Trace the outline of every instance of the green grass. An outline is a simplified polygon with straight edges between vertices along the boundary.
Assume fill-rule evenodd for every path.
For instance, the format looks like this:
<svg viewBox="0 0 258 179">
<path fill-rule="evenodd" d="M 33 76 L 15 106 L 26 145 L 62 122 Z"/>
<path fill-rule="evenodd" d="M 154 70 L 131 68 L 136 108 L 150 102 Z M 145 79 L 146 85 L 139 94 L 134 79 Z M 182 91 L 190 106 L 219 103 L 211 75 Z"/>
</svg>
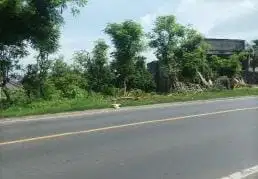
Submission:
<svg viewBox="0 0 258 179">
<path fill-rule="evenodd" d="M 66 99 L 53 101 L 41 101 L 33 102 L 29 104 L 18 106 L 13 106 L 7 109 L 1 111 L 0 118 L 9 117 L 17 117 L 30 115 L 43 114 L 55 113 L 73 111 L 79 111 L 93 109 L 109 108 L 113 102 L 110 98 L 106 98 L 99 96 L 92 97 L 79 99 L 74 99 L 70 100 Z M 142 105 L 162 103 L 179 102 L 185 101 L 200 100 L 220 98 L 228 97 L 249 96 L 254 95 L 258 96 L 258 88 L 243 88 L 241 89 L 230 90 L 220 91 L 210 91 L 198 93 L 187 93 L 183 94 L 183 93 L 168 95 L 153 95 L 147 94 L 137 100 L 118 100 L 117 103 L 119 103 L 123 106 L 137 106 Z"/>
<path fill-rule="evenodd" d="M 124 106 L 134 106 L 141 105 L 154 104 L 161 103 L 180 102 L 198 100 L 214 99 L 219 98 L 235 97 L 246 96 L 258 96 L 258 89 L 252 88 L 246 88 L 242 89 L 229 90 L 221 91 L 209 91 L 198 93 L 186 93 L 184 94 L 182 93 L 170 95 L 155 95 L 137 100 L 126 100 L 118 102 L 121 103 L 123 107 Z"/>
</svg>

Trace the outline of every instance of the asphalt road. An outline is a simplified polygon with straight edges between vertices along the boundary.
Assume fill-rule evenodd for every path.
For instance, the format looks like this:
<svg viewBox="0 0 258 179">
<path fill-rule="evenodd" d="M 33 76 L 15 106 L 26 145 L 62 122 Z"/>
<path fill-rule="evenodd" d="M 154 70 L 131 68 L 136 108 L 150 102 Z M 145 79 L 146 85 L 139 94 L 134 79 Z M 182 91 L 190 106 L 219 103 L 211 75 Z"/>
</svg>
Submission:
<svg viewBox="0 0 258 179">
<path fill-rule="evenodd" d="M 183 104 L 179 105 L 159 105 L 155 107 L 148 107 L 95 115 L 75 117 L 65 117 L 61 119 L 41 120 L 28 122 L 0 123 L 0 179 L 127 179 L 217 179 L 243 169 L 258 165 L 258 98 L 245 98 L 247 99 L 229 100 L 212 102 Z"/>
</svg>

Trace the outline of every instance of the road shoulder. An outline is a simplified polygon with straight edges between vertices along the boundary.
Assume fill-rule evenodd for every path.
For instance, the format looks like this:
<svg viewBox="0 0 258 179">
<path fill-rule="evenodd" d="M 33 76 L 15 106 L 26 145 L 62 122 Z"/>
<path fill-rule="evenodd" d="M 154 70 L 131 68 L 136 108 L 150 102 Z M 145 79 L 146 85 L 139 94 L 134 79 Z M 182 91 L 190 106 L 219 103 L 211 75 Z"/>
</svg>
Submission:
<svg viewBox="0 0 258 179">
<path fill-rule="evenodd" d="M 123 107 L 119 109 L 106 108 L 106 109 L 87 110 L 83 111 L 69 112 L 50 114 L 38 115 L 19 117 L 7 118 L 0 118 L 0 124 L 12 123 L 21 122 L 26 122 L 42 120 L 62 119 L 72 117 L 79 117 L 86 116 L 109 113 L 114 113 L 126 111 L 132 111 L 144 109 L 151 109 L 167 107 L 180 106 L 193 105 L 200 104 L 213 103 L 225 101 L 245 100 L 248 99 L 257 99 L 257 97 L 255 96 L 249 96 L 247 97 L 236 97 L 224 98 L 220 98 L 209 100 L 200 100 L 184 102 L 164 103 L 150 105 L 136 106 L 127 107 Z"/>
</svg>

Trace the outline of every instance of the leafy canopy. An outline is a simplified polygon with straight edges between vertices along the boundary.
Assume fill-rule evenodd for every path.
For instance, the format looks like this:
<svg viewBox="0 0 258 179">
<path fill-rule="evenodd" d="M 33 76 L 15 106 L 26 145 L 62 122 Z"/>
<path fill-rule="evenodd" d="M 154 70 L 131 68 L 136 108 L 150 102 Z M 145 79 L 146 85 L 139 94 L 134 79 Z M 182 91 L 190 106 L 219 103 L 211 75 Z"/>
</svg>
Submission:
<svg viewBox="0 0 258 179">
<path fill-rule="evenodd" d="M 112 42 L 115 48 L 115 50 L 112 54 L 114 58 L 112 65 L 114 72 L 117 76 L 119 80 L 117 80 L 123 83 L 118 86 L 121 86 L 123 84 L 125 89 L 126 89 L 127 83 L 135 72 L 135 65 L 136 59 L 140 54 L 143 51 L 144 47 L 142 39 L 143 39 L 144 35 L 143 29 L 141 25 L 133 21 L 128 20 L 130 21 L 125 21 L 121 23 L 114 23 L 110 24 L 106 27 L 105 32 L 109 35 L 110 35 Z"/>
</svg>

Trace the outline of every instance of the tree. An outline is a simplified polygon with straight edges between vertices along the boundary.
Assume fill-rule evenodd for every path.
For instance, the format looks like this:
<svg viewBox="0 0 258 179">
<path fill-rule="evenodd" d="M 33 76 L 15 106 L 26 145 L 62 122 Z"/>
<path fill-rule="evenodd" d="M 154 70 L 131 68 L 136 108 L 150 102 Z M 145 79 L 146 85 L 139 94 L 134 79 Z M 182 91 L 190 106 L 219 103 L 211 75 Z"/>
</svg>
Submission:
<svg viewBox="0 0 258 179">
<path fill-rule="evenodd" d="M 226 76 L 230 78 L 234 77 L 235 76 L 240 75 L 242 69 L 241 60 L 241 56 L 234 54 L 229 59 L 225 59 L 215 56 L 213 56 L 212 55 L 210 64 L 213 71 L 216 75 L 217 77 L 220 76 Z"/>
<path fill-rule="evenodd" d="M 258 40 L 253 40 L 252 51 L 253 55 L 252 56 L 252 60 L 251 65 L 254 73 L 255 71 L 255 70 L 258 66 Z"/>
<path fill-rule="evenodd" d="M 181 41 L 178 49 L 176 54 L 176 58 L 178 58 L 177 62 L 179 63 L 181 67 L 181 71 L 180 75 L 183 79 L 181 80 L 200 83 L 201 81 L 200 77 L 199 77 L 198 73 L 200 73 L 206 78 L 210 78 L 211 76 L 211 70 L 208 63 L 207 58 L 207 52 L 209 47 L 204 41 L 204 39 L 202 35 L 197 31 L 190 26 L 186 27 L 185 28 L 184 38 Z"/>
<path fill-rule="evenodd" d="M 205 50 L 200 47 L 191 52 L 185 52 L 183 53 L 181 69 L 180 77 L 181 81 L 189 82 L 194 83 L 199 83 L 199 85 L 202 81 L 202 80 L 199 75 L 199 73 L 206 79 L 210 78 L 211 76 L 211 70 L 207 61 Z"/>
<path fill-rule="evenodd" d="M 1 19 L 0 24 L 0 44 L 5 45 L 16 45 L 21 42 L 26 41 L 33 43 L 37 43 L 39 39 L 46 39 L 49 35 L 47 30 L 46 32 L 46 28 L 61 25 L 64 21 L 62 15 L 63 9 L 67 9 L 68 5 L 71 7 L 72 12 L 78 12 L 78 8 L 85 6 L 87 0 L 53 0 L 49 1 L 31 0 L 2 0 L 0 3 L 0 15 Z M 12 14 L 12 16 L 9 15 Z"/>
<path fill-rule="evenodd" d="M 172 84 L 171 88 L 175 89 L 177 85 L 176 84 L 178 81 L 178 74 L 180 70 L 179 63 L 178 65 L 177 60 L 175 56 L 175 52 L 177 51 L 179 41 L 183 38 L 185 31 L 184 32 L 184 27 L 176 22 L 176 18 L 173 16 L 159 16 L 161 17 L 157 17 L 153 31 L 149 35 L 151 41 L 150 42 L 150 47 L 155 48 L 155 53 L 158 60 L 159 60 L 162 72 L 166 75 Z"/>
<path fill-rule="evenodd" d="M 131 81 L 132 85 L 131 83 L 132 88 L 136 89 L 140 89 L 146 92 L 149 92 L 155 89 L 155 82 L 154 84 L 153 78 L 149 71 L 147 70 L 146 65 L 146 58 L 142 56 L 138 56 L 140 57 L 137 57 L 135 65 L 135 73 L 132 80 Z"/>
<path fill-rule="evenodd" d="M 38 86 L 40 97 L 46 97 L 44 90 L 45 89 L 45 83 L 47 79 L 48 75 L 48 72 L 51 66 L 51 60 L 49 59 L 49 55 L 57 51 L 59 46 L 58 41 L 59 41 L 60 33 L 59 28 L 51 27 L 46 27 L 46 31 L 50 32 L 48 38 L 43 39 L 39 40 L 39 43 L 35 44 L 34 47 L 38 52 L 39 53 L 37 57 L 37 66 L 39 74 L 38 73 L 39 78 L 39 82 Z"/>
<path fill-rule="evenodd" d="M 80 50 L 82 51 L 78 51 L 74 53 L 73 58 L 73 65 L 72 65 L 75 72 L 83 74 L 86 77 L 87 74 L 89 61 L 91 60 L 91 56 L 90 53 L 84 50 Z"/>
<path fill-rule="evenodd" d="M 62 58 L 59 58 L 54 61 L 52 68 L 51 67 L 50 79 L 53 83 L 56 89 L 60 91 L 62 96 L 68 98 L 73 98 L 79 95 L 84 92 L 87 88 L 88 86 L 86 78 L 80 73 L 79 73 L 66 63 L 64 62 Z"/>
<path fill-rule="evenodd" d="M 109 47 L 104 40 L 98 40 L 97 42 L 96 40 L 95 46 L 92 53 L 92 57 L 88 62 L 88 69 L 87 73 L 89 82 L 89 86 L 91 90 L 98 92 L 103 92 L 107 91 L 108 88 L 112 86 L 111 80 L 112 82 L 112 77 L 110 69 L 108 63 L 108 49 Z"/>
<path fill-rule="evenodd" d="M 40 96 L 39 93 L 38 87 L 39 85 L 38 67 L 36 64 L 30 64 L 26 67 L 26 71 L 24 76 L 22 80 L 23 88 L 24 88 L 27 95 L 28 99 L 31 99 L 35 97 L 38 98 Z"/>
<path fill-rule="evenodd" d="M 46 39 L 41 39 L 38 44 L 34 44 L 34 50 L 35 48 L 38 52 L 38 56 L 36 57 L 37 63 L 28 65 L 26 73 L 23 80 L 23 84 L 25 89 L 26 89 L 27 95 L 30 99 L 32 92 L 34 97 L 43 98 L 48 98 L 47 90 L 48 92 L 47 86 L 49 85 L 46 83 L 49 73 L 48 75 L 52 62 L 49 58 L 49 54 L 56 52 L 58 48 L 58 44 L 59 36 L 60 33 L 58 28 L 50 27 L 46 27 L 46 28 L 49 32 L 50 36 Z"/>
<path fill-rule="evenodd" d="M 9 46 L 3 45 L 5 46 L 0 46 L 0 88 L 2 88 L 4 93 L 6 97 L 8 102 L 11 102 L 11 97 L 6 86 L 8 82 L 9 82 L 11 78 L 15 78 L 15 74 L 14 70 L 18 70 L 20 67 L 18 64 L 18 59 L 24 57 L 26 54 L 27 53 L 25 49 L 24 51 L 24 44 L 19 45 L 21 46 Z"/>
<path fill-rule="evenodd" d="M 153 31 L 149 34 L 150 40 L 150 47 L 154 48 L 156 56 L 159 61 L 161 68 L 160 69 L 169 80 L 171 84 L 170 90 L 178 89 L 177 88 L 179 80 L 184 80 L 192 82 L 196 82 L 198 76 L 198 72 L 205 73 L 205 77 L 209 74 L 209 70 L 207 60 L 206 58 L 207 46 L 204 42 L 202 35 L 190 26 L 184 26 L 176 22 L 176 18 L 173 16 L 161 16 L 157 17 Z"/>
<path fill-rule="evenodd" d="M 46 55 L 46 50 L 49 54 L 52 49 L 56 49 L 51 45 L 52 41 L 54 45 L 58 43 L 59 30 L 64 21 L 62 15 L 62 10 L 70 6 L 73 12 L 78 12 L 78 7 L 82 7 L 86 4 L 86 0 L 53 0 L 49 1 L 31 0 L 2 0 L 0 3 L 0 15 L 1 19 L 0 24 L 0 48 L 1 72 L 2 80 L 1 85 L 3 88 L 8 99 L 11 97 L 7 94 L 7 89 L 4 87 L 7 82 L 7 75 L 12 68 L 18 58 L 26 55 L 27 51 L 26 47 L 30 44 L 33 48 L 40 49 L 40 54 L 41 58 Z M 16 54 L 19 52 L 21 54 Z"/>
<path fill-rule="evenodd" d="M 129 81 L 134 74 L 135 68 L 135 62 L 137 57 L 143 50 L 143 43 L 142 39 L 144 35 L 141 25 L 133 21 L 127 21 L 120 23 L 116 23 L 110 24 L 106 27 L 105 32 L 109 35 L 110 35 L 115 48 L 115 50 L 112 54 L 114 58 L 114 60 L 112 63 L 113 70 L 116 75 L 119 82 L 119 87 L 123 86 L 124 90 L 125 94 L 126 93 L 128 86 Z"/>
</svg>

